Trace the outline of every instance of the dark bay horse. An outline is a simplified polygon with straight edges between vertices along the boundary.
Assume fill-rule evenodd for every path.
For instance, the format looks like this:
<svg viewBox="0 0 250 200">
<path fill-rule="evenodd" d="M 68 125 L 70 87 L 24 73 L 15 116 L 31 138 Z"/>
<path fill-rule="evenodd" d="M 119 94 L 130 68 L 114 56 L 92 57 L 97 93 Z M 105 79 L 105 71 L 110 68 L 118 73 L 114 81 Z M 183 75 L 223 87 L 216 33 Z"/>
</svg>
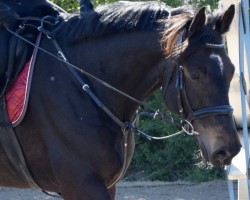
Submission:
<svg viewBox="0 0 250 200">
<path fill-rule="evenodd" d="M 229 104 L 228 91 L 234 71 L 234 67 L 226 53 L 224 46 L 223 35 L 228 31 L 234 15 L 234 6 L 229 7 L 225 12 L 219 12 L 207 17 L 204 8 L 195 13 L 185 8 L 172 9 L 159 2 L 120 2 L 109 5 L 99 6 L 94 12 L 85 14 L 82 18 L 72 16 L 65 20 L 56 33 L 55 39 L 61 47 L 69 62 L 94 76 L 139 100 L 143 100 L 157 89 L 163 86 L 164 99 L 168 108 L 193 124 L 194 132 L 205 159 L 218 166 L 231 164 L 231 159 L 239 152 L 241 146 L 236 131 L 232 115 L 232 110 Z M 134 148 L 134 142 L 133 133 L 116 122 L 102 110 L 78 84 L 64 63 L 45 53 L 40 50 L 35 66 L 27 112 L 21 124 L 14 128 L 25 156 L 30 171 L 35 181 L 43 190 L 59 192 L 65 200 L 110 200 L 115 198 L 115 184 L 121 173 L 125 172 L 131 159 Z M 122 122 L 131 122 L 133 114 L 140 105 L 102 85 L 89 76 L 80 75 L 92 91 L 114 116 Z M 0 167 L 0 185 L 14 187 L 30 187 L 19 179 L 1 148 Z M 57 56 L 57 50 L 50 38 L 43 36 L 41 42 L 41 47 Z"/>
</svg>

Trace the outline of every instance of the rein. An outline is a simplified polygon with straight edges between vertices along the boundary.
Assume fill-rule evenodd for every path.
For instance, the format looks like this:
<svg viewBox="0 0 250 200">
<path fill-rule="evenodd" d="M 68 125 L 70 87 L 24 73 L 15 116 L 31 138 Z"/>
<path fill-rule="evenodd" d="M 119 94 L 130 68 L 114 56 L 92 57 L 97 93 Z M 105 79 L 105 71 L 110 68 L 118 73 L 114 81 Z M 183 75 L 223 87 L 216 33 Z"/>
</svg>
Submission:
<svg viewBox="0 0 250 200">
<path fill-rule="evenodd" d="M 121 127 L 122 132 L 124 132 L 128 130 L 138 133 L 138 135 L 149 140 L 153 139 L 158 140 L 163 139 L 167 139 L 180 134 L 184 132 L 188 134 L 189 135 L 197 134 L 199 133 L 195 132 L 193 127 L 189 121 L 180 119 L 182 120 L 178 121 L 173 118 L 173 117 L 153 108 L 142 102 L 123 92 L 114 87 L 98 78 L 90 74 L 83 70 L 76 67 L 77 66 L 72 67 L 73 65 L 69 63 L 66 57 L 58 43 L 54 38 L 49 38 L 52 42 L 57 50 L 58 55 L 66 64 L 71 73 L 81 87 L 92 99 L 96 104 L 99 107 L 115 122 Z M 173 124 L 182 128 L 182 130 L 174 134 L 162 137 L 156 137 L 150 136 L 143 132 L 138 129 L 134 122 L 139 120 L 139 116 L 145 116 L 145 113 L 137 114 L 133 123 L 127 122 L 123 122 L 117 117 L 101 102 L 97 96 L 93 93 L 88 84 L 86 84 L 76 71 L 76 70 L 80 70 L 80 72 L 91 77 L 103 85 L 114 91 L 128 98 L 143 107 L 151 111 L 152 113 L 146 116 L 152 116 L 153 114 L 153 118 L 154 118 L 159 115 L 160 119 L 171 122 Z M 192 132 L 187 131 L 187 126 L 190 131 Z"/>
<path fill-rule="evenodd" d="M 72 75 L 81 87 L 92 99 L 96 104 L 99 107 L 117 124 L 120 126 L 123 137 L 123 161 L 122 168 L 119 173 L 119 175 L 106 186 L 108 189 L 113 187 L 122 177 L 125 173 L 128 160 L 127 161 L 128 145 L 128 136 L 131 131 L 139 134 L 138 135 L 150 140 L 153 139 L 166 139 L 180 134 L 184 132 L 189 133 L 187 134 L 192 135 L 196 133 L 191 123 L 186 120 L 179 120 L 174 120 L 172 116 L 167 115 L 152 108 L 146 104 L 121 91 L 107 83 L 83 70 L 68 62 L 68 61 L 61 48 L 58 43 L 53 36 L 55 32 L 50 32 L 43 27 L 45 21 L 41 19 L 41 25 L 37 29 L 42 33 L 46 35 L 48 39 L 50 39 L 54 45 L 57 51 L 57 55 L 55 55 L 42 48 L 35 44 L 34 44 L 18 34 L 18 33 L 11 30 L 7 27 L 5 27 L 7 31 L 38 49 L 63 63 L 65 63 Z M 127 122 L 123 122 L 108 109 L 91 90 L 88 84 L 87 85 L 77 72 L 78 71 L 85 75 L 90 77 L 106 87 L 124 96 L 154 113 L 154 116 L 159 115 L 162 119 L 166 121 L 171 120 L 169 121 L 176 125 L 178 121 L 178 123 L 182 129 L 182 130 L 176 133 L 169 136 L 161 137 L 156 137 L 150 136 L 144 133 L 137 128 L 134 123 Z M 42 190 L 45 193 L 51 196 L 49 192 Z M 21 28 L 25 27 L 24 23 Z M 47 16 L 42 19 L 48 18 Z M 55 29 L 58 30 L 58 27 Z M 57 22 L 54 23 L 57 24 Z"/>
<path fill-rule="evenodd" d="M 11 30 L 7 27 L 5 27 L 7 31 L 36 48 L 40 50 L 46 54 L 52 57 L 65 64 L 68 68 L 75 79 L 84 91 L 88 93 L 89 95 L 97 105 L 99 107 L 109 116 L 121 127 L 122 131 L 129 130 L 135 132 L 139 135 L 150 140 L 153 139 L 166 139 L 185 132 L 189 135 L 193 135 L 193 133 L 196 133 L 191 123 L 186 120 L 180 119 L 174 119 L 172 116 L 159 111 L 138 100 L 131 96 L 121 91 L 102 80 L 82 69 L 68 62 L 68 61 L 57 41 L 54 38 L 55 33 L 49 31 L 44 28 L 44 24 L 55 25 L 59 23 L 55 20 L 53 24 L 48 20 L 49 16 L 46 16 L 42 19 L 40 19 L 41 23 L 42 24 L 38 27 L 33 26 L 35 25 L 23 24 L 19 28 L 25 28 L 25 26 L 30 26 L 38 30 L 47 36 L 47 38 L 51 40 L 55 47 L 57 51 L 57 55 L 55 55 L 35 44 L 26 39 L 17 33 Z M 112 113 L 98 98 L 91 90 L 88 84 L 87 85 L 77 72 L 77 71 L 93 79 L 104 86 L 108 88 L 138 104 L 143 108 L 149 110 L 147 116 L 156 116 L 163 120 L 168 122 L 182 129 L 181 131 L 165 137 L 156 137 L 150 136 L 145 133 L 141 132 L 134 124 L 136 123 L 123 122 Z M 33 20 L 37 21 L 39 19 L 32 17 L 30 18 L 25 16 L 25 20 Z M 143 116 L 145 113 L 138 114 L 135 118 L 139 119 L 139 115 Z M 58 27 L 55 29 L 58 30 Z M 59 18 L 56 20 L 60 20 Z M 22 20 L 22 18 L 19 19 Z"/>
<path fill-rule="evenodd" d="M 53 54 L 33 43 L 27 40 L 16 32 L 14 32 L 7 27 L 5 27 L 7 31 L 45 53 L 50 56 L 55 58 L 61 62 L 65 63 L 71 73 L 75 79 L 81 87 L 92 99 L 96 104 L 99 107 L 111 118 L 112 118 L 114 122 L 120 126 L 122 131 L 129 130 L 138 133 L 138 135 L 148 139 L 166 139 L 185 132 L 189 135 L 199 135 L 199 133 L 195 131 L 191 123 L 192 121 L 200 118 L 209 116 L 213 115 L 232 114 L 233 108 L 229 105 L 213 106 L 196 110 L 193 110 L 190 104 L 187 94 L 183 78 L 184 76 L 183 72 L 183 68 L 181 65 L 177 67 L 175 66 L 171 71 L 170 75 L 167 79 L 166 86 L 164 89 L 165 93 L 170 81 L 173 74 L 174 69 L 177 68 L 176 81 L 177 96 L 177 100 L 179 112 L 181 119 L 175 119 L 171 116 L 153 108 L 129 95 L 121 91 L 102 80 L 84 70 L 79 68 L 68 61 L 63 51 L 54 37 L 56 32 L 60 26 L 60 18 L 56 17 L 46 16 L 39 20 L 41 23 L 39 27 L 32 25 L 31 26 L 35 28 L 47 36 L 47 38 L 51 40 L 55 47 L 57 51 L 57 55 Z M 167 121 L 178 127 L 179 127 L 183 130 L 168 136 L 162 137 L 156 137 L 150 136 L 144 133 L 137 128 L 134 123 L 127 122 L 123 122 L 110 111 L 94 93 L 93 93 L 88 84 L 86 84 L 82 78 L 77 72 L 77 71 L 93 79 L 104 86 L 133 101 L 138 104 L 145 109 L 145 108 L 151 112 L 144 112 L 135 116 L 135 121 L 139 121 L 139 116 L 150 116 L 154 118 L 157 116 L 162 120 Z M 204 47 L 209 48 L 219 49 L 224 48 L 224 43 L 218 44 L 206 43 Z M 47 30 L 44 26 L 46 24 L 54 26 L 59 25 L 59 27 L 56 27 L 53 32 Z M 186 118 L 183 113 L 184 109 L 183 102 L 186 102 L 189 112 L 188 116 Z M 25 21 L 30 20 L 38 20 L 37 18 L 31 17 L 25 17 Z M 22 29 L 30 24 L 22 24 Z M 181 39 L 183 36 L 181 34 Z"/>
</svg>

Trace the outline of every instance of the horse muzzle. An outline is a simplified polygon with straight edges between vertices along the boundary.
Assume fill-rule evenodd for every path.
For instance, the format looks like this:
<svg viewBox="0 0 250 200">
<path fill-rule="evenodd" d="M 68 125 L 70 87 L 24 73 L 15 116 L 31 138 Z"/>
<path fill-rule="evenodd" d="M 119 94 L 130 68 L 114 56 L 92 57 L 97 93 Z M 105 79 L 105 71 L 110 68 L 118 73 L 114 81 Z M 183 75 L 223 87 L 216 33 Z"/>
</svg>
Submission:
<svg viewBox="0 0 250 200">
<path fill-rule="evenodd" d="M 237 155 L 239 153 L 241 146 L 242 145 L 237 145 L 239 146 L 230 149 L 226 148 L 221 148 L 214 152 L 211 157 L 211 161 L 210 162 L 215 166 L 221 166 L 230 165 L 233 157 Z"/>
<path fill-rule="evenodd" d="M 196 137 L 198 141 L 200 149 L 201 149 L 202 156 L 205 162 L 210 162 L 213 166 L 217 166 L 219 167 L 227 165 L 230 165 L 233 158 L 235 156 L 238 154 L 241 148 L 241 144 L 239 143 L 237 143 L 232 146 L 224 146 L 217 148 L 219 149 L 214 149 L 210 147 L 208 147 L 208 144 L 202 140 L 200 135 L 196 136 Z"/>
</svg>

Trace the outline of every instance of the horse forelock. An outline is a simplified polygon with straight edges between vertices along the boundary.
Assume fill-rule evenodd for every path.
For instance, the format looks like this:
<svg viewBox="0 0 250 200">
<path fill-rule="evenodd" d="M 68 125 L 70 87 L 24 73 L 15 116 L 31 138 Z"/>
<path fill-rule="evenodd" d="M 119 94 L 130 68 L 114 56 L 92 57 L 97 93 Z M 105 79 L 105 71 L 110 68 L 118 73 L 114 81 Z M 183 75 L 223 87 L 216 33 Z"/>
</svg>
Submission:
<svg viewBox="0 0 250 200">
<path fill-rule="evenodd" d="M 183 52 L 185 51 L 189 44 L 189 40 L 186 33 L 193 18 L 195 16 L 189 13 L 183 13 L 172 18 L 165 20 L 170 22 L 170 28 L 164 30 L 162 40 L 162 44 L 165 48 L 165 54 L 168 56 L 177 56 Z M 214 29 L 216 29 L 217 21 L 222 17 L 223 11 L 224 10 L 218 10 L 213 13 L 208 14 L 206 22 L 203 29 L 202 28 L 202 33 L 196 37 L 196 44 L 200 43 L 198 44 L 204 45 L 204 43 L 221 44 L 222 35 L 218 34 L 218 32 Z M 183 37 L 182 41 L 180 43 L 179 38 Z"/>
<path fill-rule="evenodd" d="M 89 12 L 84 14 L 81 18 L 77 15 L 70 16 L 64 23 L 60 30 L 58 31 L 58 35 L 64 37 L 64 41 L 71 42 L 77 42 L 86 39 L 94 38 L 99 37 L 110 34 L 141 30 L 148 31 L 158 29 L 162 29 L 166 27 L 160 26 L 160 24 L 163 24 L 162 20 L 167 18 L 179 15 L 181 13 L 188 13 L 189 9 L 182 7 L 172 9 L 161 2 L 156 1 L 138 2 L 120 1 L 112 4 L 102 5 L 97 7 L 94 12 Z M 166 26 L 172 22 L 164 22 Z M 67 36 L 65 39 L 65 35 Z"/>
<path fill-rule="evenodd" d="M 168 56 L 175 56 L 179 54 L 187 45 L 188 44 L 186 40 L 184 39 L 185 37 L 187 27 L 190 23 L 192 19 L 192 15 L 189 13 L 185 13 L 165 20 L 166 24 L 168 20 L 169 28 L 164 29 L 163 34 L 162 40 L 161 42 L 165 49 L 165 54 Z"/>
</svg>

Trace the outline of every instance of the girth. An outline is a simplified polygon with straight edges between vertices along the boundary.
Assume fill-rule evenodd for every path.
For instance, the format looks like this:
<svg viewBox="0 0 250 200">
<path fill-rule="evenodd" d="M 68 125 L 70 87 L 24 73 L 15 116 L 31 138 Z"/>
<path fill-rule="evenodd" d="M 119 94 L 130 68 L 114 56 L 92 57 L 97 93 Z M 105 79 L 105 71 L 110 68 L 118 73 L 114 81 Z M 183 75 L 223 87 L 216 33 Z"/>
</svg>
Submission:
<svg viewBox="0 0 250 200">
<path fill-rule="evenodd" d="M 28 57 L 32 55 L 28 53 L 28 43 L 24 44 L 24 42 L 19 39 L 14 35 L 10 46 L 10 51 L 11 55 L 9 61 L 9 65 L 7 75 L 7 79 L 4 91 L 0 97 L 0 114 L 1 118 L 0 125 L 0 143 L 6 155 L 9 160 L 9 164 L 13 167 L 9 168 L 14 170 L 11 172 L 17 175 L 16 176 L 20 178 L 21 181 L 30 187 L 39 187 L 33 178 L 31 174 L 21 147 L 9 118 L 6 106 L 5 100 L 5 96 L 4 94 L 11 85 L 22 68 Z M 38 50 L 37 48 L 32 56 L 34 57 L 33 61 L 34 63 Z M 22 30 L 18 29 L 17 33 L 22 32 Z M 31 46 L 30 49 L 34 49 Z M 18 63 L 15 61 L 19 61 Z"/>
<path fill-rule="evenodd" d="M 25 157 L 24 157 L 22 149 L 18 140 L 15 133 L 11 123 L 9 120 L 6 108 L 5 102 L 5 98 L 3 96 L 0 100 L 0 114 L 1 118 L 0 127 L 0 143 L 12 167 L 9 169 L 13 169 L 12 173 L 16 174 L 27 186 L 32 187 L 38 187 L 33 178 L 26 163 Z"/>
</svg>

